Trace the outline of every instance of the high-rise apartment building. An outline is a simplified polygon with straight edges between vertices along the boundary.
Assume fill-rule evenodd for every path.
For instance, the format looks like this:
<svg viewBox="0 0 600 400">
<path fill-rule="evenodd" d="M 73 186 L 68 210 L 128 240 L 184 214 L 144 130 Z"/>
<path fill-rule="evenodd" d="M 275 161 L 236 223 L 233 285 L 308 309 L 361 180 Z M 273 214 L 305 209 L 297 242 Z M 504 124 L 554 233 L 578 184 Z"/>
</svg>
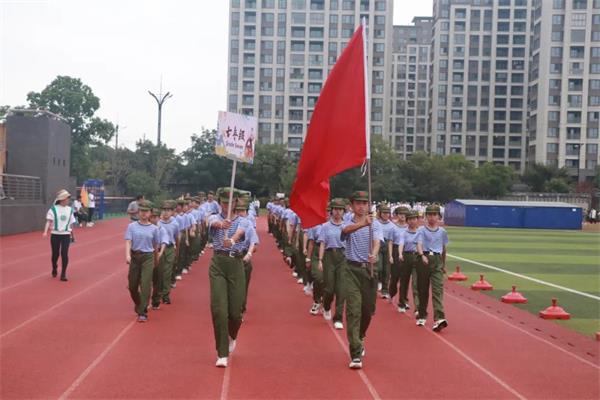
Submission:
<svg viewBox="0 0 600 400">
<path fill-rule="evenodd" d="M 389 133 L 390 143 L 403 159 L 417 151 L 426 151 L 428 134 L 427 123 L 429 116 L 429 87 L 431 55 L 430 47 L 433 17 L 415 17 L 412 25 L 393 26 L 393 43 L 392 66 L 390 96 L 390 112 Z"/>
<path fill-rule="evenodd" d="M 600 0 L 534 0 L 529 91 L 530 104 L 528 161 L 568 168 L 571 174 L 582 179 L 593 175 L 599 159 L 600 97 Z"/>
<path fill-rule="evenodd" d="M 434 0 L 433 16 L 434 24 L 431 51 L 429 130 L 431 144 L 428 151 L 444 155 L 458 153 L 463 154 L 478 165 L 488 162 L 512 166 L 517 172 L 525 169 L 526 153 L 527 93 L 531 15 L 531 0 Z"/>
<path fill-rule="evenodd" d="M 386 102 L 389 98 L 392 49 L 393 0 L 230 0 L 229 62 L 228 81 L 228 110 L 256 116 L 259 121 L 258 143 L 285 143 L 292 154 L 300 151 L 313 110 L 325 80 L 343 49 L 359 24 L 363 15 L 368 21 L 368 55 L 370 75 L 371 105 L 371 134 L 383 134 L 388 132 L 389 112 Z"/>
</svg>

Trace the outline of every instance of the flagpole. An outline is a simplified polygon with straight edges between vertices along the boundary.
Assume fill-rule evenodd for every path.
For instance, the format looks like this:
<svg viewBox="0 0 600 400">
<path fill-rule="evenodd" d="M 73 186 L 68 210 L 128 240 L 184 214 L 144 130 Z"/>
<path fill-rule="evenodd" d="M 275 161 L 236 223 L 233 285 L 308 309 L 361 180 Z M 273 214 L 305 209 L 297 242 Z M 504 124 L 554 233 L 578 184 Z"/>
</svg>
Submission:
<svg viewBox="0 0 600 400">
<path fill-rule="evenodd" d="M 231 218 L 232 207 L 233 197 L 233 192 L 234 188 L 235 180 L 237 165 L 237 160 L 234 159 L 233 162 L 232 172 L 230 186 L 229 201 L 228 205 L 227 218 L 229 221 Z"/>
<path fill-rule="evenodd" d="M 367 39 L 367 22 L 365 16 L 361 19 L 363 43 L 363 53 L 364 85 L 365 109 L 365 129 L 366 151 L 366 161 L 368 185 L 368 213 L 371 214 L 372 194 L 370 148 L 370 112 L 369 89 L 369 80 L 367 50 L 368 52 Z M 373 227 L 371 223 L 369 226 L 369 254 L 371 254 L 373 247 Z M 370 263 L 370 274 L 373 279 L 374 276 L 374 267 L 373 263 Z"/>
</svg>

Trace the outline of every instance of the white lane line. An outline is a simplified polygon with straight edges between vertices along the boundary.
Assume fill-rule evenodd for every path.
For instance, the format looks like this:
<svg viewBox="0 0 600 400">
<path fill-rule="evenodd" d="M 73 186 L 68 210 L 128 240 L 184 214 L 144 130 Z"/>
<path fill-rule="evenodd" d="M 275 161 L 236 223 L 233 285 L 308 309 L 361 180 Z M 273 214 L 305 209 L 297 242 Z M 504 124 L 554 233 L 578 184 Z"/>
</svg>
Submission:
<svg viewBox="0 0 600 400">
<path fill-rule="evenodd" d="M 358 374 L 370 393 L 372 398 L 375 400 L 381 400 L 380 396 L 371 382 L 366 375 L 363 370 L 358 370 Z M 333 333 L 344 352 L 349 356 L 348 350 L 346 345 L 336 330 L 332 327 L 330 323 L 327 323 L 327 325 Z"/>
<path fill-rule="evenodd" d="M 89 365 L 69 387 L 59 398 L 59 400 L 67 399 L 80 385 L 87 377 L 101 362 L 106 356 L 116 345 L 120 340 L 127 332 L 136 322 L 135 320 L 129 323 L 117 336 L 99 356 Z"/>
<path fill-rule="evenodd" d="M 577 355 L 572 353 L 565 349 L 549 341 L 529 332 L 528 331 L 505 320 L 462 299 L 454 295 L 445 292 L 444 295 L 452 298 L 462 303 L 497 320 L 539 341 L 549 345 L 555 349 L 573 357 L 578 360 L 588 365 L 600 370 L 600 366 L 597 365 Z"/>
<path fill-rule="evenodd" d="M 122 272 L 123 271 L 116 271 L 90 286 L 65 299 L 51 307 L 39 313 L 18 325 L 7 331 L 1 334 L 0 333 L 0 338 L 3 338 L 8 335 L 18 330 L 41 317 L 86 292 L 103 283 L 109 279 Z"/>
<path fill-rule="evenodd" d="M 23 280 L 11 285 L 6 287 L 0 288 L 0 293 L 5 292 L 3 291 L 9 290 L 27 283 L 40 278 L 49 276 L 49 272 L 45 272 L 30 278 Z M 76 261 L 69 265 L 69 269 L 70 268 L 75 265 L 83 264 L 84 263 L 88 263 L 92 260 L 102 256 L 118 249 L 119 248 L 110 248 L 110 249 L 99 252 L 94 253 L 94 255 L 78 261 Z"/>
<path fill-rule="evenodd" d="M 517 399 L 526 399 L 526 397 L 521 394 L 515 389 L 505 382 L 500 378 L 484 367 L 461 350 L 442 336 L 432 331 L 426 330 L 431 334 L 440 340 L 447 345 L 453 350 L 478 369 L 487 375 L 493 380 L 505 389 L 514 395 Z"/>
<path fill-rule="evenodd" d="M 231 358 L 231 354 L 228 359 L 228 365 L 225 369 L 220 398 L 222 400 L 226 400 L 228 397 L 230 382 L 230 378 Z"/>
<path fill-rule="evenodd" d="M 517 273 L 497 267 L 466 258 L 448 254 L 448 258 L 449 257 L 474 264 L 482 267 L 501 272 L 544 285 L 558 289 L 589 298 L 600 301 L 600 297 L 573 289 L 548 282 Z"/>
</svg>

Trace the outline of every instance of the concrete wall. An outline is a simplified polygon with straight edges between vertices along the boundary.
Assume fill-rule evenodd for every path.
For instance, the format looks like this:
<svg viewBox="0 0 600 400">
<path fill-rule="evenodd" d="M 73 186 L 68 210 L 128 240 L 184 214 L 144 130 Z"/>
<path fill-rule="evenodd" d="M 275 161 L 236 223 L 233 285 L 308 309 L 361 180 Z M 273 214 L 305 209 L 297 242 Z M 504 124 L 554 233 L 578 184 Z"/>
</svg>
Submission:
<svg viewBox="0 0 600 400">
<path fill-rule="evenodd" d="M 47 210 L 46 205 L 39 203 L 23 204 L 23 202 L 7 200 L 0 201 L 0 235 L 8 235 L 42 230 L 46 221 L 45 217 Z"/>
<path fill-rule="evenodd" d="M 51 204 L 58 190 L 69 187 L 70 166 L 71 134 L 70 125 L 46 115 L 36 116 L 26 116 L 14 115 L 8 117 L 6 122 L 7 146 L 7 173 L 11 174 L 37 176 L 41 178 L 43 190 L 43 203 Z"/>
</svg>

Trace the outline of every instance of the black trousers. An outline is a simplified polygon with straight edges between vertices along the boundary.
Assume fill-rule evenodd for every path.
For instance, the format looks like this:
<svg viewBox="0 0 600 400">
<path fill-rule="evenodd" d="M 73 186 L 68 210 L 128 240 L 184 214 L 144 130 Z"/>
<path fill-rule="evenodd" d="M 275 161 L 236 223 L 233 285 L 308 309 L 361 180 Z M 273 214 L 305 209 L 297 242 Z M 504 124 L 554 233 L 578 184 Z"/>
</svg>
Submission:
<svg viewBox="0 0 600 400">
<path fill-rule="evenodd" d="M 55 272 L 58 266 L 57 262 L 60 255 L 62 265 L 61 276 L 65 276 L 68 263 L 68 252 L 71 238 L 70 235 L 64 234 L 51 234 L 51 239 L 52 259 L 52 268 Z"/>
<path fill-rule="evenodd" d="M 92 222 L 93 220 L 93 216 L 95 209 L 96 208 L 88 208 L 88 222 Z"/>
</svg>

